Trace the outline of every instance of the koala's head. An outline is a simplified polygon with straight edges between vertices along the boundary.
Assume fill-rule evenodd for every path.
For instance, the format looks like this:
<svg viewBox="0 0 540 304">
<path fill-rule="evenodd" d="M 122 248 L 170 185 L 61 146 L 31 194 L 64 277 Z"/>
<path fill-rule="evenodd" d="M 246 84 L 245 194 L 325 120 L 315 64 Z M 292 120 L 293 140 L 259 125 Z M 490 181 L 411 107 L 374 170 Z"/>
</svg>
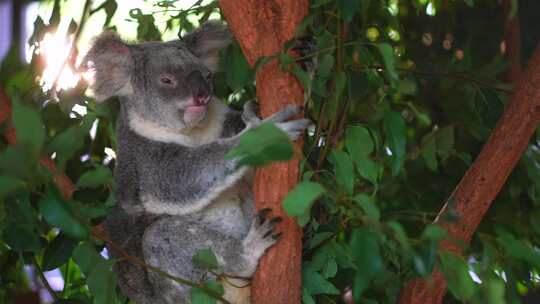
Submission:
<svg viewBox="0 0 540 304">
<path fill-rule="evenodd" d="M 136 44 L 127 44 L 114 33 L 108 32 L 98 37 L 83 61 L 94 75 L 90 85 L 98 101 L 102 101 L 114 96 L 120 97 L 123 108 L 164 127 L 180 130 L 197 126 L 205 117 L 212 98 L 212 74 L 217 68 L 219 51 L 229 43 L 231 35 L 226 26 L 215 22 L 209 22 L 178 40 L 167 42 L 152 42 Z"/>
</svg>

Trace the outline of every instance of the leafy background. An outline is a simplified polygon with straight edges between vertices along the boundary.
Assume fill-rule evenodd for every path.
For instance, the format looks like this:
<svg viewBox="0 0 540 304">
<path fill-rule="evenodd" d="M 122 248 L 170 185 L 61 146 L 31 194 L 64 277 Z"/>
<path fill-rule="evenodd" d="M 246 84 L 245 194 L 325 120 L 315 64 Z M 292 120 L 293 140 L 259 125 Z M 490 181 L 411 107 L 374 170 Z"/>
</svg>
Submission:
<svg viewBox="0 0 540 304">
<path fill-rule="evenodd" d="M 540 151 L 538 132 L 461 257 L 437 251 L 437 243 L 446 236 L 441 228 L 430 224 L 482 147 L 513 91 L 513 84 L 504 81 L 506 69 L 504 33 L 508 18 L 496 0 L 315 0 L 310 2 L 310 12 L 298 29 L 299 36 L 311 36 L 315 47 L 299 59 L 317 62 L 312 76 L 299 67 L 296 59 L 288 57 L 287 46 L 275 57 L 301 81 L 307 92 L 306 114 L 315 125 L 307 131 L 302 156 L 302 180 L 282 204 L 304 229 L 302 303 L 366 303 L 395 303 L 401 287 L 411 278 L 427 276 L 438 262 L 450 288 L 444 303 L 519 303 L 539 286 L 540 253 L 538 249 L 540 230 Z M 114 101 L 97 105 L 86 92 L 84 82 L 66 90 L 45 90 L 43 71 L 48 63 L 43 52 L 45 35 L 64 27 L 78 43 L 76 50 L 83 54 L 90 37 L 109 27 L 131 40 L 175 39 L 210 18 L 222 18 L 216 1 L 194 1 L 189 6 L 178 1 L 88 1 L 88 13 L 81 21 L 82 1 L 40 1 L 40 9 L 29 44 L 35 53 L 28 65 L 21 57 L 17 42 L 0 65 L 0 81 L 12 103 L 13 125 L 17 133 L 17 145 L 10 145 L 6 136 L 0 141 L 0 303 L 14 303 L 44 288 L 54 303 L 129 303 L 116 287 L 116 278 L 110 267 L 116 261 L 103 257 L 104 237 L 97 227 L 114 203 L 112 173 L 116 146 L 114 127 L 118 106 Z M 223 51 L 222 70 L 215 78 L 216 95 L 236 109 L 255 97 L 254 73 L 264 60 L 254 69 L 249 67 L 236 42 Z M 246 136 L 232 155 L 243 156 L 246 163 L 261 164 L 274 159 L 271 155 L 288 156 L 292 151 L 271 125 Z M 540 36 L 538 1 L 512 1 L 511 14 L 521 20 L 523 60 L 529 57 Z M 39 158 L 51 157 L 59 170 L 75 182 L 76 191 L 69 197 L 54 185 L 52 174 Z M 222 293 L 219 283 L 211 282 L 192 282 L 194 303 L 216 303 L 208 293 Z M 212 252 L 204 251 L 193 258 L 198 265 L 213 272 L 220 271 Z M 48 273 L 55 270 L 65 283 L 59 288 L 46 285 Z M 75 70 L 77 52 L 73 52 L 65 66 Z M 11 129 L 3 119 L 0 130 L 5 136 Z"/>
</svg>

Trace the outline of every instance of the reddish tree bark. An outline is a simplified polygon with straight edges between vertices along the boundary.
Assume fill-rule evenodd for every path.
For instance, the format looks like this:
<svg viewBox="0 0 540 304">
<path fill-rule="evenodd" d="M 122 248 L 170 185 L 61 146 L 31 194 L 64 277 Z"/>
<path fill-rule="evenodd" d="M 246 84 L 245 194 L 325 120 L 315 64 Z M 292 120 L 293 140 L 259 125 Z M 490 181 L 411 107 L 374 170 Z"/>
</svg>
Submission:
<svg viewBox="0 0 540 304">
<path fill-rule="evenodd" d="M 435 221 L 448 231 L 449 240 L 444 241 L 439 245 L 440 250 L 448 251 L 459 254 L 462 248 L 455 244 L 459 242 L 468 243 L 487 210 L 502 187 L 526 148 L 530 139 L 540 122 L 540 43 L 536 49 L 520 82 L 514 95 L 478 157 L 466 173 L 439 214 Z M 446 291 L 446 283 L 440 271 L 436 269 L 433 273 L 431 282 L 419 279 L 411 281 L 402 291 L 399 303 L 407 304 L 422 303 L 441 303 Z M 443 222 L 444 214 L 451 209 L 455 210 L 460 218 L 456 223 Z"/>
<path fill-rule="evenodd" d="M 257 170 L 254 183 L 255 204 L 257 209 L 268 207 L 274 209 L 274 214 L 285 218 L 279 228 L 283 233 L 281 240 L 269 250 L 260 263 L 252 284 L 252 303 L 301 303 L 301 242 L 302 232 L 293 219 L 286 216 L 281 206 L 282 200 L 298 180 L 298 159 L 286 163 L 273 164 Z M 266 1 L 248 0 L 220 0 L 221 8 L 249 63 L 253 66 L 258 58 L 272 55 L 278 52 L 286 41 L 292 39 L 297 25 L 308 12 L 308 0 L 270 0 Z M 303 105 L 303 89 L 293 76 L 280 70 L 277 61 L 273 60 L 260 69 L 256 74 L 257 88 L 257 95 L 262 117 L 266 117 L 287 105 L 292 104 Z"/>
</svg>

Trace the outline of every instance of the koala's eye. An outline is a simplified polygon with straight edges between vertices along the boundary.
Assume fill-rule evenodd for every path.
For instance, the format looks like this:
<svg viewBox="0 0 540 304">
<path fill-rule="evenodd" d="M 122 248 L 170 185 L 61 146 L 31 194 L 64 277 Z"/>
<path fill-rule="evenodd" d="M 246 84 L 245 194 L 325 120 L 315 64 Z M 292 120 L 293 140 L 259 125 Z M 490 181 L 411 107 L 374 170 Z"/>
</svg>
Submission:
<svg viewBox="0 0 540 304">
<path fill-rule="evenodd" d="M 164 85 L 173 87 L 176 86 L 176 82 L 173 78 L 172 76 L 166 75 L 161 75 L 160 78 L 160 83 Z"/>
<path fill-rule="evenodd" d="M 209 73 L 207 75 L 206 73 L 205 79 L 210 82 L 212 79 L 212 75 L 213 74 Z"/>
</svg>

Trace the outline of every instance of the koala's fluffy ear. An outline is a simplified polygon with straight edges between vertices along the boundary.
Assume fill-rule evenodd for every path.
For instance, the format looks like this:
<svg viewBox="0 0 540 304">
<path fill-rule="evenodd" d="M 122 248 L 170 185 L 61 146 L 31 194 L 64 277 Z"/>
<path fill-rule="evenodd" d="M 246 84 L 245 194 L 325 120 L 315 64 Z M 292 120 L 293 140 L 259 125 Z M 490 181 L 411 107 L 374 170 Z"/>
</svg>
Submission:
<svg viewBox="0 0 540 304">
<path fill-rule="evenodd" d="M 102 34 L 96 38 L 91 48 L 85 57 L 82 62 L 82 66 L 87 68 L 91 75 L 89 80 L 91 89 L 93 90 L 97 101 L 102 101 L 114 96 L 119 96 L 125 93 L 129 89 L 130 71 L 132 64 L 132 58 L 129 46 L 119 38 L 117 34 L 109 31 Z"/>
<path fill-rule="evenodd" d="M 194 55 L 201 59 L 206 66 L 212 71 L 216 71 L 218 69 L 219 51 L 228 45 L 231 41 L 232 35 L 227 26 L 220 22 L 216 21 L 208 21 L 200 27 L 184 36 L 182 40 Z"/>
</svg>

